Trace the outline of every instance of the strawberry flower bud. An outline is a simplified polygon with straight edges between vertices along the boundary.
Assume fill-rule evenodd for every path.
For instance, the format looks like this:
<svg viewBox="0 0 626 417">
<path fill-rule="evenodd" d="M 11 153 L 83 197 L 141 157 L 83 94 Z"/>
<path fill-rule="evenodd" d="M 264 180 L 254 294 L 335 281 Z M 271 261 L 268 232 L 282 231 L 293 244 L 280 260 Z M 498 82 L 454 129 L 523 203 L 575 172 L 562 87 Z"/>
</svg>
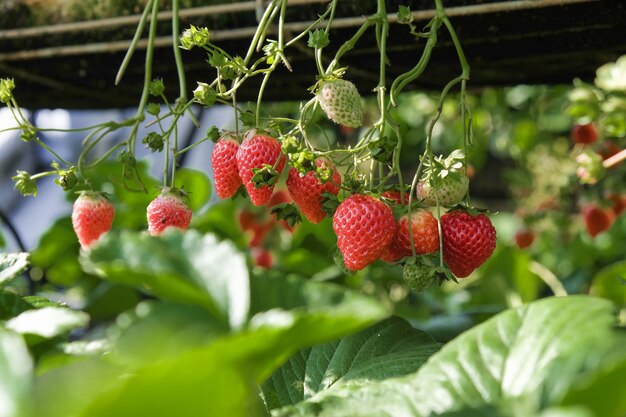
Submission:
<svg viewBox="0 0 626 417">
<path fill-rule="evenodd" d="M 214 89 L 206 83 L 198 82 L 198 87 L 194 90 L 193 95 L 194 93 L 194 99 L 199 103 L 206 107 L 210 107 L 213 106 L 217 98 L 217 95 Z"/>
<path fill-rule="evenodd" d="M 0 102 L 7 104 L 12 100 L 13 94 L 12 92 L 15 87 L 14 79 L 5 78 L 7 79 L 0 79 Z"/>
<path fill-rule="evenodd" d="M 162 79 L 157 78 L 153 80 L 148 84 L 148 93 L 151 95 L 156 97 L 161 95 L 164 93 L 165 87 Z"/>
<path fill-rule="evenodd" d="M 182 33 L 180 40 L 181 44 L 181 48 L 188 50 L 192 49 L 195 46 L 201 47 L 207 45 L 210 39 L 210 33 L 206 27 L 202 28 L 194 27 L 196 26 L 192 25 Z"/>
<path fill-rule="evenodd" d="M 31 177 L 29 173 L 25 171 L 18 170 L 17 175 L 12 177 L 12 178 L 15 183 L 15 189 L 19 191 L 23 196 L 31 195 L 36 196 L 38 191 L 37 185 L 35 180 Z"/>
</svg>

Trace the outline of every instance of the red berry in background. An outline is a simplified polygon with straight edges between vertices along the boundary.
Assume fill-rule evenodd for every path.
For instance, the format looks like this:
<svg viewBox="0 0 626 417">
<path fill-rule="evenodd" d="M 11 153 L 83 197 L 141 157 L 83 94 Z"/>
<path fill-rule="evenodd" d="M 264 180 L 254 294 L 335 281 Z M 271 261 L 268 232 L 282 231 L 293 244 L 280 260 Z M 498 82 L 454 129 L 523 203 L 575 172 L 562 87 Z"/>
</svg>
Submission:
<svg viewBox="0 0 626 417">
<path fill-rule="evenodd" d="M 350 270 L 357 271 L 362 269 L 379 258 L 386 247 L 391 243 L 396 231 L 396 223 L 391 208 L 380 200 L 370 196 L 358 194 L 354 194 L 345 199 L 338 207 L 333 217 L 333 228 L 337 236 L 337 245 L 344 259 L 346 267 Z"/>
<path fill-rule="evenodd" d="M 590 204 L 582 207 L 582 214 L 586 229 L 588 233 L 592 238 L 603 232 L 609 230 L 612 225 L 614 219 L 614 215 L 612 211 L 601 208 L 594 204 Z"/>
<path fill-rule="evenodd" d="M 613 193 L 608 196 L 608 198 L 612 203 L 611 208 L 615 216 L 621 215 L 626 209 L 626 195 L 622 194 L 617 194 Z"/>
<path fill-rule="evenodd" d="M 273 258 L 271 253 L 268 249 L 260 247 L 253 247 L 252 250 L 252 256 L 253 262 L 255 266 L 267 269 L 271 268 L 273 264 Z"/>
<path fill-rule="evenodd" d="M 395 204 L 400 205 L 402 204 L 402 199 L 400 191 L 394 190 L 387 190 L 382 193 L 381 196 L 395 202 Z M 409 198 L 409 194 L 405 192 L 404 195 L 404 205 L 408 205 Z"/>
<path fill-rule="evenodd" d="M 183 200 L 183 193 L 176 189 L 163 189 L 165 190 L 148 205 L 147 210 L 148 230 L 150 234 L 154 236 L 159 235 L 166 229 L 170 227 L 175 227 L 184 230 L 188 229 L 192 215 L 192 211 Z"/>
<path fill-rule="evenodd" d="M 244 209 L 238 212 L 237 219 L 242 231 L 246 231 L 251 230 L 255 222 L 256 217 L 254 213 L 246 209 Z"/>
<path fill-rule="evenodd" d="M 224 199 L 232 197 L 237 191 L 242 182 L 239 174 L 236 157 L 237 151 L 239 147 L 239 143 L 233 138 L 221 138 L 215 145 L 212 154 L 212 166 L 214 174 L 214 183 L 216 192 L 219 198 Z"/>
<path fill-rule="evenodd" d="M 75 232 L 83 249 L 87 249 L 103 234 L 107 232 L 111 229 L 114 217 L 114 206 L 105 196 L 100 193 L 90 192 L 83 192 L 74 202 L 72 214 L 72 224 Z"/>
<path fill-rule="evenodd" d="M 289 170 L 288 178 L 286 184 L 291 197 L 302 213 L 310 222 L 316 224 L 322 221 L 327 216 L 322 207 L 323 194 L 326 193 L 337 195 L 340 189 L 341 179 L 338 170 L 328 162 L 317 158 L 316 163 L 316 167 L 323 167 L 332 168 L 332 179 L 326 183 L 322 183 L 315 175 L 314 171 L 310 171 L 303 175 L 298 172 L 294 167 Z"/>
<path fill-rule="evenodd" d="M 411 226 L 416 255 L 422 255 L 436 252 L 439 248 L 439 238 L 438 225 L 437 221 L 429 211 L 422 209 L 417 209 L 411 213 Z M 399 220 L 394 238 L 391 243 L 384 251 L 381 256 L 381 259 L 387 262 L 395 262 L 399 260 L 403 257 L 412 255 L 412 251 L 409 233 L 409 228 L 408 215 L 404 215 Z"/>
<path fill-rule="evenodd" d="M 453 274 L 459 278 L 467 277 L 490 257 L 496 246 L 496 231 L 488 217 L 483 214 L 473 216 L 464 211 L 454 210 L 441 216 L 441 220 L 443 247 L 443 258 Z"/>
<path fill-rule="evenodd" d="M 615 155 L 621 151 L 621 148 L 617 146 L 614 142 L 608 140 L 604 140 L 602 143 L 598 152 L 601 156 L 603 160 L 609 159 L 611 157 Z"/>
<path fill-rule="evenodd" d="M 592 144 L 598 140 L 598 132 L 595 126 L 591 123 L 587 124 L 578 124 L 573 127 L 571 131 L 571 138 L 575 143 L 580 144 Z"/>
<path fill-rule="evenodd" d="M 257 189 L 251 180 L 253 176 L 252 168 L 262 168 L 265 163 L 274 167 L 278 173 L 282 172 L 285 162 L 285 158 L 281 151 L 281 144 L 275 139 L 268 136 L 258 134 L 254 134 L 246 138 L 240 146 L 237 152 L 236 157 L 239 175 L 249 195 L 252 202 L 255 206 L 261 206 L 267 204 L 271 197 L 273 192 L 274 186 L 262 186 Z"/>
<path fill-rule="evenodd" d="M 529 229 L 523 228 L 516 232 L 514 238 L 517 246 L 521 249 L 527 248 L 527 247 L 531 246 L 535 239 L 535 232 Z"/>
<path fill-rule="evenodd" d="M 257 247 L 261 246 L 265 238 L 272 229 L 275 223 L 271 220 L 263 223 L 259 222 L 259 219 L 256 219 L 254 223 L 249 230 L 252 232 L 252 236 L 249 242 L 250 247 Z"/>
</svg>

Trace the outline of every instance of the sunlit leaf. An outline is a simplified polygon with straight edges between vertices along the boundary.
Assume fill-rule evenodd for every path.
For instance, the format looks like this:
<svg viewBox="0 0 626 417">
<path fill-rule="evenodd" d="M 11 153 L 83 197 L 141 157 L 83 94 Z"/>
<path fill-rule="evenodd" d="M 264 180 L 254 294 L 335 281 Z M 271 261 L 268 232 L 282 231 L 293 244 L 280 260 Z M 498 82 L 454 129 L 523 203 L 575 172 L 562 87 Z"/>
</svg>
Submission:
<svg viewBox="0 0 626 417">
<path fill-rule="evenodd" d="M 30 391 L 32 367 L 32 362 L 27 349 L 21 337 L 7 331 L 0 327 L 0 417 L 12 417 L 21 416 L 23 411 L 23 405 L 28 398 Z"/>
<path fill-rule="evenodd" d="M 10 320 L 6 323 L 6 327 L 20 334 L 40 336 L 46 338 L 51 338 L 68 332 L 74 329 L 86 326 L 89 320 L 89 316 L 83 312 L 59 307 L 44 307 L 39 309 L 25 311 L 16 317 Z"/>
<path fill-rule="evenodd" d="M 341 339 L 300 351 L 295 355 L 277 371 L 272 376 L 263 386 L 264 399 L 270 409 L 293 405 L 305 400 L 330 393 L 344 386 L 353 387 L 366 384 L 372 381 L 404 375 L 414 372 L 435 352 L 439 349 L 439 345 L 426 333 L 416 330 L 407 322 L 399 318 L 395 317 L 379 323 L 358 333 Z"/>
<path fill-rule="evenodd" d="M 85 269 L 115 283 L 136 287 L 163 299 L 204 306 L 221 321 L 235 327 L 241 326 L 247 317 L 249 301 L 249 291 L 248 274 L 244 256 L 235 249 L 232 244 L 226 241 L 219 242 L 212 234 L 201 235 L 194 231 L 181 232 L 177 230 L 169 230 L 157 238 L 144 233 L 123 232 L 119 233 L 108 233 L 97 247 L 82 255 L 82 262 Z"/>
<path fill-rule="evenodd" d="M 615 341 L 612 325 L 614 321 L 612 305 L 607 301 L 588 297 L 569 297 L 545 299 L 513 310 L 509 310 L 466 332 L 445 346 L 430 358 L 416 373 L 356 387 L 344 387 L 318 401 L 306 401 L 276 414 L 282 416 L 415 416 L 422 417 L 447 413 L 468 408 L 475 409 L 494 404 L 521 404 L 530 411 L 537 411 L 539 403 L 552 404 L 562 397 L 572 380 L 604 354 Z"/>
<path fill-rule="evenodd" d="M 18 277 L 29 265 L 29 253 L 0 253 L 0 286 Z"/>
</svg>

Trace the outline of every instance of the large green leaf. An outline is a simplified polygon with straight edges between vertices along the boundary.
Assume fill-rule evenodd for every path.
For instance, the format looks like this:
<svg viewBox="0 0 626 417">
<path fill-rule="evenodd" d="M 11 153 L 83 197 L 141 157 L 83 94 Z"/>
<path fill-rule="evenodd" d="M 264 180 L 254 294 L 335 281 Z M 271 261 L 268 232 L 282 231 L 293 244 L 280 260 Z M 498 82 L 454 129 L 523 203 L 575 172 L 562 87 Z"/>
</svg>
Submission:
<svg viewBox="0 0 626 417">
<path fill-rule="evenodd" d="M 261 309 L 241 331 L 213 338 L 211 319 L 201 308 L 150 303 L 140 306 L 129 317 L 121 316 L 115 328 L 113 358 L 116 366 L 108 367 L 101 362 L 89 361 L 82 364 L 86 371 L 81 373 L 81 363 L 47 372 L 38 381 L 38 394 L 35 413 L 49 417 L 87 417 L 114 416 L 121 417 L 143 415 L 154 417 L 187 416 L 227 416 L 231 417 L 265 415 L 257 387 L 287 359 L 302 348 L 360 330 L 387 315 L 386 310 L 375 302 L 334 285 L 304 282 L 296 279 L 270 279 L 259 282 L 255 289 L 264 288 L 263 281 L 276 294 L 283 293 L 283 299 L 273 300 L 286 308 L 267 310 L 261 301 L 253 304 Z M 142 344 L 147 356 L 141 358 Z M 160 346 L 167 351 L 159 356 Z"/>
<path fill-rule="evenodd" d="M 119 233 L 109 232 L 100 243 L 90 251 L 83 252 L 81 260 L 85 269 L 113 282 L 140 288 L 163 299 L 200 305 L 206 308 L 220 320 L 236 328 L 241 326 L 247 318 L 249 303 L 249 278 L 244 256 L 235 249 L 228 241 L 219 242 L 213 234 L 201 235 L 194 231 L 180 232 L 176 230 L 169 230 L 161 236 L 154 237 L 144 233 L 124 232 Z"/>
<path fill-rule="evenodd" d="M 32 362 L 22 338 L 0 327 L 0 417 L 15 417 L 22 416 L 24 400 L 26 400 L 30 390 L 32 367 Z"/>
<path fill-rule="evenodd" d="M 562 401 L 563 405 L 579 405 L 594 411 L 595 416 L 608 417 L 622 417 L 626 415 L 626 385 L 625 381 L 626 371 L 626 357 L 619 361 L 613 361 L 607 364 L 597 371 L 587 376 L 576 381 Z"/>
<path fill-rule="evenodd" d="M 626 306 L 626 261 L 621 261 L 608 266 L 599 271 L 593 278 L 590 294 L 611 300 L 619 306 Z"/>
<path fill-rule="evenodd" d="M 337 389 L 347 385 L 354 387 L 366 384 L 371 381 L 404 375 L 414 372 L 441 346 L 427 334 L 414 328 L 406 321 L 396 316 L 368 328 L 356 334 L 350 335 L 338 340 L 318 345 L 299 352 L 273 374 L 263 386 L 264 397 L 268 408 L 272 409 L 296 404 L 302 401 L 332 392 Z"/>
<path fill-rule="evenodd" d="M 12 280 L 17 277 L 28 267 L 29 261 L 29 257 L 28 253 L 13 253 L 9 254 L 5 253 L 0 253 L 0 286 Z"/>
<path fill-rule="evenodd" d="M 306 401 L 290 409 L 285 409 L 276 415 L 291 416 L 426 416 L 447 413 L 467 408 L 476 409 L 492 404 L 527 403 L 535 411 L 554 403 L 562 397 L 570 384 L 587 366 L 596 363 L 615 341 L 615 336 L 611 327 L 614 322 L 612 305 L 609 301 L 588 297 L 579 296 L 547 299 L 504 312 L 458 337 L 435 354 L 414 374 L 357 387 L 344 387 L 318 401 Z"/>
<path fill-rule="evenodd" d="M 204 309 L 198 306 L 156 301 L 152 300 L 139 303 L 134 310 L 120 315 L 116 320 L 116 324 L 109 329 L 109 333 L 113 347 L 111 354 L 118 362 L 132 365 L 147 364 L 168 358 L 176 357 L 184 351 L 206 345 L 213 339 L 227 330 L 222 326 Z"/>
<path fill-rule="evenodd" d="M 78 328 L 86 326 L 89 320 L 89 316 L 83 312 L 61 307 L 43 307 L 43 308 L 25 311 L 10 320 L 6 323 L 6 327 L 20 334 L 39 336 L 45 338 L 52 338 Z"/>
</svg>

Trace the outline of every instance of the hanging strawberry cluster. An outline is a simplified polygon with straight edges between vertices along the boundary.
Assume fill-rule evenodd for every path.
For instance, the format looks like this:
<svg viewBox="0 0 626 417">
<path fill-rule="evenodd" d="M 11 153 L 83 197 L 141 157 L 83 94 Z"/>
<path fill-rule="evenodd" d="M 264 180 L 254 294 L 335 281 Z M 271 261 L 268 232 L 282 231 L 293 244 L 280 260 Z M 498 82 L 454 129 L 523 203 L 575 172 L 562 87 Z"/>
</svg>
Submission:
<svg viewBox="0 0 626 417">
<path fill-rule="evenodd" d="M 339 263 L 349 271 L 359 271 L 378 259 L 403 266 L 405 279 L 416 290 L 424 289 L 437 277 L 442 280 L 466 277 L 490 256 L 496 245 L 495 230 L 486 216 L 471 208 L 469 198 L 466 154 L 471 142 L 471 114 L 464 99 L 470 70 L 459 40 L 440 0 L 435 0 L 435 14 L 423 32 L 417 31 L 410 9 L 401 5 L 395 21 L 408 26 L 409 36 L 426 39 L 421 57 L 412 69 L 392 80 L 387 79 L 387 38 L 390 22 L 384 0 L 377 0 L 377 12 L 366 18 L 351 38 L 331 58 L 323 52 L 329 43 L 338 0 L 330 1 L 324 13 L 304 31 L 287 39 L 284 27 L 288 0 L 270 0 L 245 56 L 233 56 L 213 43 L 209 29 L 190 26 L 173 44 L 180 82 L 180 97 L 171 105 L 164 94 L 163 83 L 151 77 L 151 61 L 159 1 L 149 1 L 143 16 L 143 24 L 151 13 L 144 93 L 136 116 L 121 123 L 109 123 L 89 128 L 84 149 L 76 165 L 58 158 L 60 165 L 45 175 L 60 175 L 59 182 L 66 189 L 89 189 L 88 170 L 116 152 L 124 168 L 124 180 L 138 191 L 146 191 L 136 167 L 135 148 L 138 126 L 149 117 L 146 125 L 160 127 L 141 140 L 151 151 L 164 153 L 163 193 L 147 208 L 148 230 L 157 235 L 170 226 L 186 229 L 189 225 L 192 213 L 182 200 L 182 192 L 174 187 L 177 158 L 206 139 L 215 141 L 212 160 L 216 194 L 223 199 L 246 194 L 255 206 L 266 206 L 272 199 L 275 186 L 283 176 L 293 204 L 279 204 L 272 212 L 292 226 L 303 218 L 315 224 L 330 216 L 337 241 Z M 415 171 L 412 181 L 405 183 L 400 166 L 402 139 L 393 113 L 398 95 L 424 72 L 442 28 L 446 29 L 458 53 L 460 74 L 443 87 L 437 111 L 427 128 L 423 153 L 415 156 Z M 316 81 L 310 89 L 313 97 L 301 106 L 299 119 L 263 115 L 263 96 L 269 80 L 279 64 L 292 70 L 285 51 L 306 36 L 317 66 Z M 361 96 L 356 86 L 348 80 L 349 69 L 340 65 L 343 56 L 351 51 L 368 30 L 375 30 L 380 54 L 379 81 L 376 87 L 378 120 L 365 127 Z M 209 108 L 217 103 L 232 106 L 236 122 L 234 133 L 210 129 L 204 139 L 183 149 L 178 146 L 176 124 L 194 102 Z M 459 85 L 463 133 L 459 148 L 446 156 L 434 155 L 431 149 L 433 130 L 441 114 L 444 98 Z M 199 81 L 192 100 L 187 100 L 180 50 L 204 49 L 215 76 L 210 82 Z M 309 128 L 316 125 L 320 111 L 335 124 L 358 130 L 359 140 L 350 147 L 319 147 Z M 94 160 L 89 160 L 88 154 L 103 137 L 121 127 L 132 127 L 130 138 Z M 91 214 L 107 204 L 101 196 L 86 193 L 77 201 L 78 237 Z M 256 105 L 252 111 L 244 111 L 237 102 L 237 90 L 253 77 L 261 77 Z M 18 172 L 15 185 L 26 194 L 36 189 L 36 176 Z M 12 110 L 19 109 L 12 96 L 9 80 L 2 81 L 0 97 Z M 25 139 L 38 141 L 35 128 L 16 112 Z M 103 223 L 85 239 L 85 248 L 108 228 Z M 148 102 L 149 97 L 160 98 L 169 111 L 161 115 L 161 105 Z M 118 76 L 119 81 L 135 48 L 131 47 Z M 178 29 L 177 10 L 174 6 L 173 28 Z M 277 39 L 267 38 L 275 27 Z M 248 128 L 240 130 L 239 120 Z M 163 127 L 167 118 L 171 127 Z"/>
</svg>

